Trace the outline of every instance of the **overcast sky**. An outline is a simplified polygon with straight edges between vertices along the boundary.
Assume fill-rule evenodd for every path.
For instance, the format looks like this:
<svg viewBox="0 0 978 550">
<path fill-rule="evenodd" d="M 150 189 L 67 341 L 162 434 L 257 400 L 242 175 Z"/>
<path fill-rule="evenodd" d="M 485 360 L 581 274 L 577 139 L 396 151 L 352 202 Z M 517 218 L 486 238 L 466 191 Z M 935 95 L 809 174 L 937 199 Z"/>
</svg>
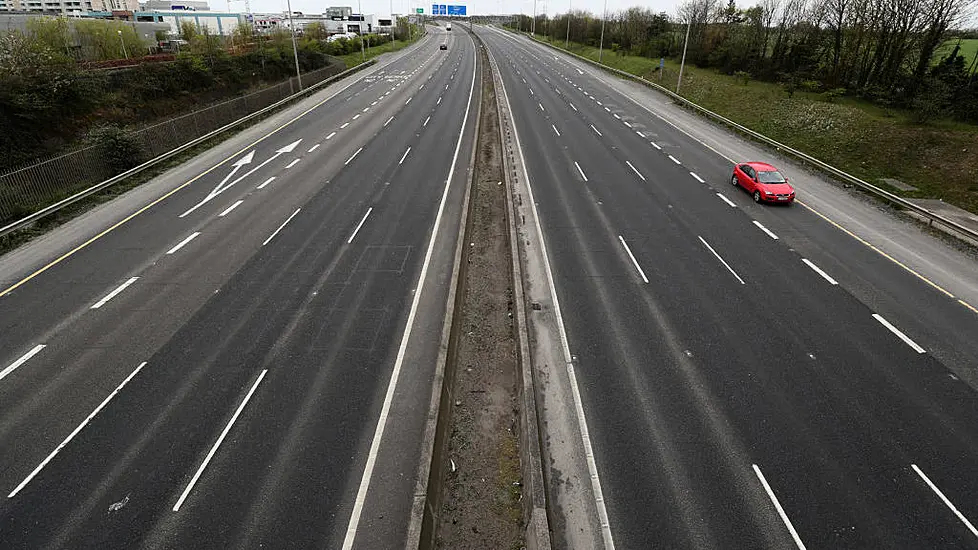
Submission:
<svg viewBox="0 0 978 550">
<path fill-rule="evenodd" d="M 466 5 L 469 14 L 523 13 L 533 14 L 533 0 L 471 0 L 459 1 L 437 0 L 438 3 Z M 613 11 L 639 5 L 658 11 L 674 14 L 678 2 L 674 0 L 608 0 L 608 10 Z M 358 11 L 356 2 L 348 0 L 291 0 L 292 9 L 306 13 L 321 13 L 329 6 L 349 6 Z M 282 12 L 286 11 L 286 0 L 251 0 L 252 11 L 264 13 Z M 430 13 L 431 5 L 435 0 L 420 2 L 416 0 L 393 0 L 393 9 L 395 13 L 406 13 L 417 7 L 424 8 L 426 14 Z M 565 13 L 568 9 L 568 0 L 551 1 L 537 0 L 537 13 Z M 366 13 L 389 13 L 391 0 L 361 0 L 362 11 Z M 604 0 L 571 0 L 573 10 L 585 9 L 597 14 L 602 10 Z M 212 11 L 227 9 L 227 0 L 209 0 Z M 244 11 L 244 2 L 240 0 L 232 0 L 232 11 Z"/>
</svg>

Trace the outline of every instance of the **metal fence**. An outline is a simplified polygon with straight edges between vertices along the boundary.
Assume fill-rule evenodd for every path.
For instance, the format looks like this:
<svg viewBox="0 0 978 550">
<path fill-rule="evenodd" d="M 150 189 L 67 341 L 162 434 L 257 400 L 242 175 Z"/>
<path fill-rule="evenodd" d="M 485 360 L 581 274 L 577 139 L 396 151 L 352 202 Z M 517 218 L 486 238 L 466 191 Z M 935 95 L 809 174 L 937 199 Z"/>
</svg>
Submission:
<svg viewBox="0 0 978 550">
<path fill-rule="evenodd" d="M 0 175 L 0 226 L 15 219 L 26 216 L 46 206 L 123 172 L 128 168 L 165 153 L 243 117 L 291 96 L 300 90 L 295 76 L 287 81 L 156 124 L 130 132 L 125 136 L 132 149 L 120 163 L 119 152 L 107 144 L 93 145 Z M 342 65 L 334 63 L 328 67 L 302 74 L 302 83 L 304 88 L 314 85 L 342 71 Z"/>
</svg>

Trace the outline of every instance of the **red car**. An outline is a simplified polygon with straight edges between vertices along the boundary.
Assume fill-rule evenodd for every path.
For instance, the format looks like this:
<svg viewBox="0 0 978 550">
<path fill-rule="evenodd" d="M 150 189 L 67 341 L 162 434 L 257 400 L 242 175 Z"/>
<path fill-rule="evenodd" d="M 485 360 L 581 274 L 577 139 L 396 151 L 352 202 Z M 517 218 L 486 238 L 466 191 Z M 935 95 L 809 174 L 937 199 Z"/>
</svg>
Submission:
<svg viewBox="0 0 978 550">
<path fill-rule="evenodd" d="M 789 204 L 794 201 L 796 195 L 794 190 L 787 180 L 776 168 L 769 164 L 760 162 L 747 162 L 735 166 L 731 180 L 732 185 L 742 187 L 752 194 L 754 201 L 758 203 L 765 202 L 785 203 Z"/>
</svg>

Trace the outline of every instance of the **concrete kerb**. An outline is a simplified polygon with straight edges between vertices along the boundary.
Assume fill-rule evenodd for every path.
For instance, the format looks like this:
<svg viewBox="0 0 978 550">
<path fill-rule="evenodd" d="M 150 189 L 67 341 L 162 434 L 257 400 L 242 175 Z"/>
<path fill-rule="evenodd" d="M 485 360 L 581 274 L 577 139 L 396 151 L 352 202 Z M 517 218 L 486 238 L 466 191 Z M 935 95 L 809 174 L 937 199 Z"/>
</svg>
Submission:
<svg viewBox="0 0 978 550">
<path fill-rule="evenodd" d="M 520 253 L 518 223 L 519 215 L 513 193 L 515 183 L 512 179 L 517 170 L 513 165 L 514 159 L 506 152 L 504 147 L 503 157 L 507 205 L 507 221 L 511 251 L 516 331 L 519 341 L 519 360 L 521 383 L 519 387 L 520 406 L 520 454 L 523 477 L 523 513 L 525 528 L 524 538 L 527 550 L 548 550 L 552 548 L 551 534 L 547 509 L 546 488 L 543 470 L 541 442 L 533 376 L 532 359 L 529 343 L 529 330 Z M 497 100 L 496 106 L 499 118 L 500 133 L 507 123 L 501 102 Z M 500 77 L 490 61 L 494 87 Z M 477 38 L 481 48 L 485 47 L 481 40 Z"/>
<path fill-rule="evenodd" d="M 756 141 L 775 148 L 777 152 L 793 157 L 833 177 L 855 186 L 872 195 L 888 202 L 903 210 L 911 216 L 968 244 L 972 244 L 978 240 L 978 233 L 953 221 L 912 203 L 883 189 L 862 180 L 805 153 L 790 147 L 696 104 L 658 84 L 636 75 L 603 64 L 575 53 L 527 35 L 534 42 L 575 58 L 610 73 L 639 83 L 665 95 L 677 103 L 705 117 L 720 123 Z"/>
</svg>

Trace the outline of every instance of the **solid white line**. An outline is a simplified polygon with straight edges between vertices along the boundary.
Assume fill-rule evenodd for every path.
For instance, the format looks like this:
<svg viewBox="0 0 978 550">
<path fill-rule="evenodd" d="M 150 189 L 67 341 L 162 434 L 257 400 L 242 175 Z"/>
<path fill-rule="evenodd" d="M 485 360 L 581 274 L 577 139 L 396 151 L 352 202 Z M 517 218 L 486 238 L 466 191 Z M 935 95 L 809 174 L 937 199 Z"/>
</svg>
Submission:
<svg viewBox="0 0 978 550">
<path fill-rule="evenodd" d="M 575 160 L 574 164 L 581 176 L 585 182 L 589 182 L 585 174 L 579 165 Z"/>
<path fill-rule="evenodd" d="M 770 237 L 774 240 L 779 240 L 778 236 L 764 226 L 759 222 L 755 220 L 752 220 L 753 224 L 763 231 Z M 816 267 L 815 270 L 820 271 Z M 807 261 L 806 259 L 802 261 Z M 823 276 L 825 276 L 824 274 L 823 272 Z"/>
<path fill-rule="evenodd" d="M 977 538 L 978 536 L 978 530 L 955 506 L 944 494 L 920 469 L 916 464 L 911 464 L 912 468 L 940 498 L 965 525 Z"/>
<path fill-rule="evenodd" d="M 297 164 L 302 160 L 300 159 L 296 158 L 298 159 L 294 159 L 290 164 L 286 166 L 286 169 L 294 167 Z"/>
<path fill-rule="evenodd" d="M 650 283 L 646 275 L 641 267 L 627 244 L 621 235 L 619 235 L 619 239 L 621 243 L 625 249 L 632 262 L 634 266 L 637 270 L 645 283 Z"/>
<path fill-rule="evenodd" d="M 668 155 L 669 159 L 671 160 L 678 165 L 681 165 L 681 162 L 677 159 L 671 155 Z"/>
<path fill-rule="evenodd" d="M 926 350 L 917 344 L 901 331 L 881 316 L 874 313 L 873 317 L 894 334 L 897 336 L 918 353 L 921 354 L 926 353 Z"/>
<path fill-rule="evenodd" d="M 143 362 L 129 375 L 70 433 L 17 487 L 8 494 L 8 498 L 13 498 L 70 442 L 109 402 L 113 397 L 119 393 L 130 380 L 138 374 L 147 363 Z"/>
<path fill-rule="evenodd" d="M 328 140 L 335 136 L 336 134 L 335 130 L 334 132 L 332 132 L 324 139 Z"/>
<path fill-rule="evenodd" d="M 372 211 L 372 207 L 369 207 L 367 211 L 349 238 L 347 242 L 349 245 L 353 241 L 358 232 L 361 228 Z"/>
<path fill-rule="evenodd" d="M 355 540 L 363 507 L 371 480 L 380 444 L 385 428 L 403 363 L 408 341 L 412 332 L 414 322 L 437 235 L 456 166 L 472 101 L 476 79 L 475 70 L 473 72 L 469 96 L 453 158 L 450 168 L 422 267 L 405 327 L 392 373 L 366 462 L 343 545 L 343 550 L 350 550 Z M 473 51 L 473 59 L 477 55 Z"/>
<path fill-rule="evenodd" d="M 38 344 L 33 348 L 0 372 L 0 380 L 1 380 L 25 363 L 35 355 L 45 348 L 46 344 Z"/>
<path fill-rule="evenodd" d="M 276 229 L 262 244 L 263 247 L 268 244 L 285 226 L 291 219 L 299 213 L 300 209 L 301 208 L 297 208 L 295 212 L 287 218 L 283 224 Z"/>
<path fill-rule="evenodd" d="M 343 129 L 347 127 L 351 123 L 347 122 L 340 126 L 340 129 Z"/>
<path fill-rule="evenodd" d="M 625 160 L 626 164 L 644 181 L 648 181 L 646 179 L 630 162 L 630 161 Z"/>
<path fill-rule="evenodd" d="M 716 195 L 731 207 L 736 207 L 736 204 L 726 197 L 726 196 L 719 192 L 717 192 Z"/>
<path fill-rule="evenodd" d="M 394 116 L 391 116 L 384 124 L 383 126 L 386 127 L 394 118 Z"/>
<path fill-rule="evenodd" d="M 362 114 L 357 114 L 353 116 L 351 120 L 357 120 L 361 115 Z"/>
<path fill-rule="evenodd" d="M 230 213 L 232 211 L 238 206 L 243 203 L 243 200 L 238 200 L 223 211 L 219 214 L 219 217 L 223 217 Z"/>
<path fill-rule="evenodd" d="M 343 164 L 345 165 L 349 165 L 349 163 L 353 161 L 360 152 L 362 151 L 363 147 L 361 147 Z"/>
<path fill-rule="evenodd" d="M 695 173 L 694 172 L 690 172 L 690 175 L 699 182 L 701 183 L 705 183 L 705 181 Z"/>
<path fill-rule="evenodd" d="M 200 235 L 200 232 L 194 232 L 168 251 L 165 253 L 168 255 L 172 255 L 198 236 Z"/>
<path fill-rule="evenodd" d="M 436 102 L 436 105 L 439 105 L 441 102 L 442 101 L 442 97 L 440 96 Z"/>
<path fill-rule="evenodd" d="M 310 153 L 314 151 L 319 148 L 321 144 L 319 143 L 317 143 L 308 150 L 307 152 Z"/>
<path fill-rule="evenodd" d="M 785 524 L 799 549 L 800 550 L 807 550 L 800 537 L 787 516 L 782 506 L 758 466 L 755 464 L 752 465 L 756 475 L 761 482 L 770 499 L 775 506 L 782 520 Z"/>
<path fill-rule="evenodd" d="M 578 110 L 574 104 L 570 103 L 569 104 L 574 111 L 578 111 Z"/>
<path fill-rule="evenodd" d="M 257 189 L 262 189 L 274 180 L 277 178 L 273 176 L 271 177 L 270 177 L 264 182 L 258 186 L 257 185 Z"/>
<path fill-rule="evenodd" d="M 422 126 L 425 127 L 428 123 L 431 117 L 429 115 L 425 120 Z"/>
<path fill-rule="evenodd" d="M 598 134 L 599 136 L 603 137 L 603 134 L 592 124 L 590 124 L 590 126 L 594 132 Z"/>
<path fill-rule="evenodd" d="M 698 236 L 699 239 L 713 254 L 728 270 L 732 274 L 734 275 L 741 284 L 746 284 L 744 281 L 716 251 L 701 236 Z"/>
<path fill-rule="evenodd" d="M 208 464 L 227 435 L 236 420 L 250 399 L 260 383 L 267 373 L 267 369 L 264 369 L 241 403 L 202 463 L 174 506 L 172 511 L 177 512 L 180 508 L 193 488 Z"/>
<path fill-rule="evenodd" d="M 809 267 L 821 276 L 828 282 L 832 285 L 838 285 L 837 281 L 809 260 L 803 258 L 802 261 Z"/>
<path fill-rule="evenodd" d="M 651 145 L 658 150 L 660 150 L 662 149 L 659 145 L 654 142 L 650 142 Z"/>
<path fill-rule="evenodd" d="M 403 163 L 405 159 L 408 155 L 411 150 L 411 147 L 409 146 L 402 156 L 398 164 L 400 164 L 399 165 Z"/>
<path fill-rule="evenodd" d="M 139 277 L 132 277 L 100 300 L 92 305 L 90 309 L 99 309 L 116 296 L 139 279 Z"/>
<path fill-rule="evenodd" d="M 552 127 L 556 135 L 559 137 L 561 136 L 560 132 L 556 129 L 555 125 L 552 124 Z"/>
</svg>

